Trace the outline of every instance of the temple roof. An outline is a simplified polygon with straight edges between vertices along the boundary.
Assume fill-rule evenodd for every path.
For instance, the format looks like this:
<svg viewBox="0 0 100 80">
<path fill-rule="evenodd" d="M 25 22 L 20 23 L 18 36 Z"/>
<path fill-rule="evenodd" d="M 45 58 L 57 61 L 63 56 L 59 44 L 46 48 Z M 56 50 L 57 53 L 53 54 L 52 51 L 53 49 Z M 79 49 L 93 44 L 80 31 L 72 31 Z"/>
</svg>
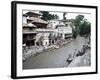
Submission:
<svg viewBox="0 0 100 80">
<path fill-rule="evenodd" d="M 48 22 L 36 17 L 31 17 L 27 20 L 32 20 L 32 23 L 35 23 L 33 22 L 39 23 L 48 24 Z"/>
</svg>

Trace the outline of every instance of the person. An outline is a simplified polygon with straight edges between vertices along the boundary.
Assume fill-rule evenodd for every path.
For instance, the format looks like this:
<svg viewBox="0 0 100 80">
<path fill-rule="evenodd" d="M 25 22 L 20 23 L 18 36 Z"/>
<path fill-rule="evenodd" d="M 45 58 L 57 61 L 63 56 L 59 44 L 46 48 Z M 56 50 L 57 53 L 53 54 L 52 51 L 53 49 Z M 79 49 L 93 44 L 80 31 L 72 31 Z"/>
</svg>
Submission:
<svg viewBox="0 0 100 80">
<path fill-rule="evenodd" d="M 80 53 L 79 49 L 76 55 L 77 57 L 81 55 L 81 51 Z"/>
<path fill-rule="evenodd" d="M 73 58 L 71 54 L 69 54 L 67 60 L 68 64 L 70 64 L 72 62 Z"/>
<path fill-rule="evenodd" d="M 71 52 L 68 56 L 67 61 L 69 63 L 71 63 L 74 58 L 75 58 L 77 53 L 77 49 L 75 49 L 74 53 L 71 54 Z"/>
</svg>

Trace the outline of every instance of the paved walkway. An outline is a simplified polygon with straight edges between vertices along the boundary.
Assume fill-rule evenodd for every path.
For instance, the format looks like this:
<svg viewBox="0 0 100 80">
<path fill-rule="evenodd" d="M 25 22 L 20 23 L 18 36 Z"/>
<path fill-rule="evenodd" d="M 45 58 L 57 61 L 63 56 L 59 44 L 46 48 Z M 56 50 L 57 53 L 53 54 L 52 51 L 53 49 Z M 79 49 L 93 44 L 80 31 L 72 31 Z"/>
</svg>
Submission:
<svg viewBox="0 0 100 80">
<path fill-rule="evenodd" d="M 83 44 L 85 44 L 85 39 L 83 37 L 79 37 L 75 40 L 74 40 L 66 45 L 58 49 L 50 51 L 40 53 L 39 55 L 35 56 L 31 56 L 30 58 L 23 62 L 23 69 L 34 69 L 38 68 L 36 69 L 43 68 L 54 68 L 67 67 L 68 66 L 68 62 L 67 64 L 66 60 L 68 57 L 68 55 L 74 53 L 75 49 L 76 49 L 80 50 Z"/>
</svg>

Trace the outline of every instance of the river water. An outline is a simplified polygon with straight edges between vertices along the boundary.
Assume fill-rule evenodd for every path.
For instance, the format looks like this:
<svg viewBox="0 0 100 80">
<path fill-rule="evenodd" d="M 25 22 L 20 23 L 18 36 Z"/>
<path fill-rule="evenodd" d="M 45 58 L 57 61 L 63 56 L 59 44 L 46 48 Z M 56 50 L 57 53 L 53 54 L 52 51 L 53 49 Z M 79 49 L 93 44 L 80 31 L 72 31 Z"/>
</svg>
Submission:
<svg viewBox="0 0 100 80">
<path fill-rule="evenodd" d="M 25 61 L 23 63 L 23 69 L 34 69 L 49 68 L 61 68 L 69 66 L 68 65 L 68 63 L 66 61 L 68 57 L 68 55 L 74 53 L 75 49 L 80 50 L 81 49 L 83 44 L 86 44 L 86 39 L 83 37 L 79 37 L 79 36 L 74 40 L 73 40 L 69 43 L 62 47 L 58 49 L 53 50 L 45 52 L 43 52 L 36 56 L 32 56 Z"/>
</svg>

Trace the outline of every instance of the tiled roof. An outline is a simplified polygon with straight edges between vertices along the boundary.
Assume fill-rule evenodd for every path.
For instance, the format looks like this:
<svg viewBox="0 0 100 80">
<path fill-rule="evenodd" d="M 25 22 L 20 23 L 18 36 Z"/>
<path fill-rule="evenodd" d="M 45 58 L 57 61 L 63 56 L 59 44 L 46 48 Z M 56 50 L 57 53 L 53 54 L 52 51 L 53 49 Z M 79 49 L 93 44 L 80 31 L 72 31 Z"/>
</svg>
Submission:
<svg viewBox="0 0 100 80">
<path fill-rule="evenodd" d="M 32 23 L 35 23 L 33 22 L 39 23 L 48 24 L 48 22 L 36 17 L 31 17 L 27 20 L 32 20 Z"/>
<path fill-rule="evenodd" d="M 37 27 L 37 26 L 31 23 L 26 24 L 24 23 L 23 22 L 23 27 Z"/>
</svg>

